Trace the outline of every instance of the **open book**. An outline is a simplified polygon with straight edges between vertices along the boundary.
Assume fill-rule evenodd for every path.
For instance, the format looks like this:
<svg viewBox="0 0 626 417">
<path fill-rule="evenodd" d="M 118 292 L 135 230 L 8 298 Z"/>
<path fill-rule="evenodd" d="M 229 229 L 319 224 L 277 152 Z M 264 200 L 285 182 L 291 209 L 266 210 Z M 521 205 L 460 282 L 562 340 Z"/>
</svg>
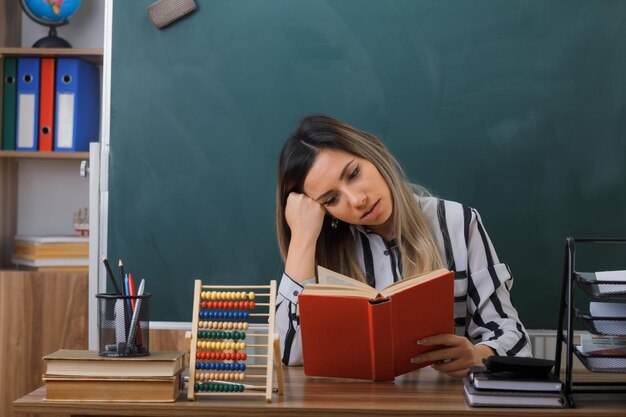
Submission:
<svg viewBox="0 0 626 417">
<path fill-rule="evenodd" d="M 453 332 L 454 274 L 447 270 L 441 269 L 399 281 L 379 291 L 359 281 L 318 266 L 318 284 L 308 284 L 299 296 L 299 303 L 305 375 L 380 380 L 393 380 L 395 376 L 423 367 L 430 363 L 415 364 L 410 362 L 411 357 L 439 347 L 435 346 L 418 345 L 417 340 L 433 335 Z"/>
</svg>

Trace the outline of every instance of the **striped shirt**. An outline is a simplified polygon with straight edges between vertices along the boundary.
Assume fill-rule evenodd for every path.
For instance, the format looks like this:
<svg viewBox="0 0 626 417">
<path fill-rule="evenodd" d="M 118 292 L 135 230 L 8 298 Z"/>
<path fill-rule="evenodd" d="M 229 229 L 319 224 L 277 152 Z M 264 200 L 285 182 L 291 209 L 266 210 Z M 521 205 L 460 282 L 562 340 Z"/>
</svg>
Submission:
<svg viewBox="0 0 626 417">
<path fill-rule="evenodd" d="M 442 258 L 448 269 L 455 272 L 454 293 L 454 322 L 455 334 L 465 336 L 473 343 L 487 345 L 503 356 L 531 356 L 531 348 L 528 336 L 512 303 L 509 291 L 513 282 L 508 266 L 499 262 L 498 258 L 477 211 L 461 204 L 432 197 L 418 197 L 424 218 L 433 236 Z M 380 236 L 359 226 L 354 228 L 356 250 L 360 267 L 364 271 L 369 284 L 379 290 L 402 278 L 402 265 L 399 249 L 394 240 L 387 242 Z M 276 329 L 279 334 L 283 363 L 290 365 L 302 365 L 302 351 L 297 298 L 305 285 L 316 281 L 314 277 L 299 283 L 283 274 L 278 291 L 276 313 Z"/>
</svg>

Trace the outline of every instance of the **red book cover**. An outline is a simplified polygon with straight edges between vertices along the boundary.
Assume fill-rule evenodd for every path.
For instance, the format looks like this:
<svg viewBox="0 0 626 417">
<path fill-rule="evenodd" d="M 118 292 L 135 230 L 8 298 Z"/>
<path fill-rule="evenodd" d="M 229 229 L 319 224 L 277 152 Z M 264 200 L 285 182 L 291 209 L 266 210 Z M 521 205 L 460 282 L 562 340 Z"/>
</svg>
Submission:
<svg viewBox="0 0 626 417">
<path fill-rule="evenodd" d="M 53 146 L 54 103 L 55 89 L 55 58 L 41 58 L 40 92 L 39 135 L 39 151 L 53 151 Z"/>
<path fill-rule="evenodd" d="M 299 297 L 299 301 L 304 367 L 305 374 L 311 376 L 368 379 L 376 381 L 388 381 L 399 375 L 421 368 L 429 363 L 414 364 L 409 361 L 413 356 L 438 347 L 418 345 L 417 340 L 428 336 L 445 333 L 453 333 L 453 308 L 454 277 L 452 272 L 442 269 L 394 283 L 379 293 L 374 289 L 357 281 L 320 267 L 319 280 L 324 283 L 307 285 Z M 327 281 L 328 273 L 333 276 Z"/>
</svg>

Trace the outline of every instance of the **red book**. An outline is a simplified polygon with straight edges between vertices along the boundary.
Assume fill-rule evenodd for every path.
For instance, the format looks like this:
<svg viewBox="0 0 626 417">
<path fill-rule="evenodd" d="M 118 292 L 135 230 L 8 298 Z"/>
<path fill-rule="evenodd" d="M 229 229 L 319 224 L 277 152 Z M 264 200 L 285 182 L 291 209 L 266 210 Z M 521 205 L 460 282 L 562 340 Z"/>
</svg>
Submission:
<svg viewBox="0 0 626 417">
<path fill-rule="evenodd" d="M 40 89 L 40 100 L 39 123 L 39 151 L 53 151 L 53 146 L 54 103 L 55 89 L 55 58 L 41 58 Z"/>
<path fill-rule="evenodd" d="M 434 335 L 454 332 L 454 276 L 452 272 L 442 269 L 399 281 L 380 291 L 351 278 L 318 266 L 318 278 L 320 283 L 307 285 L 299 296 L 299 302 L 304 368 L 305 374 L 311 376 L 369 379 L 376 381 L 390 381 L 396 376 L 427 366 L 431 363 L 411 364 L 410 359 L 418 354 L 439 348 L 439 346 L 417 345 L 417 340 Z"/>
</svg>

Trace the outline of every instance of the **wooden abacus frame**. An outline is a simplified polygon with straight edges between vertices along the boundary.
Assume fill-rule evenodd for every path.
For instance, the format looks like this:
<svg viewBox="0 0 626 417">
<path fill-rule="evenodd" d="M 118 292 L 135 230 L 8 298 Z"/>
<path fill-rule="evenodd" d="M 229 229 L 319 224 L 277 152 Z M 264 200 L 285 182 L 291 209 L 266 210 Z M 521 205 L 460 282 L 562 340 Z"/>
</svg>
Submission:
<svg viewBox="0 0 626 417">
<path fill-rule="evenodd" d="M 220 395 L 251 396 L 264 396 L 267 402 L 271 402 L 273 392 L 283 393 L 283 377 L 278 336 L 275 332 L 275 314 L 277 286 L 275 280 L 270 281 L 270 285 L 241 286 L 213 285 L 202 285 L 201 280 L 195 280 L 194 291 L 193 320 L 192 325 L 189 361 L 188 400 L 194 400 L 198 397 L 204 397 Z M 260 343 L 246 344 L 244 350 L 249 347 L 261 350 L 260 353 L 250 354 L 245 357 L 255 358 L 255 363 L 246 366 L 245 371 L 251 371 L 245 374 L 240 372 L 239 376 L 248 379 L 264 380 L 264 384 L 242 384 L 216 378 L 207 380 L 214 386 L 244 388 L 243 392 L 227 392 L 223 391 L 205 392 L 196 392 L 196 375 L 204 372 L 196 370 L 197 352 L 210 349 L 199 348 L 199 331 L 215 329 L 222 329 L 223 318 L 217 318 L 210 321 L 211 327 L 206 326 L 208 321 L 200 318 L 203 291 L 205 296 L 213 294 L 211 301 L 231 301 L 235 302 L 249 298 L 250 294 L 254 300 L 254 307 L 250 308 L 251 311 L 267 308 L 267 312 L 253 312 L 248 315 L 252 317 L 268 317 L 267 332 L 263 331 L 265 324 L 248 324 L 239 320 L 235 323 L 244 323 L 251 332 L 246 334 L 246 338 L 260 339 Z M 241 353 L 236 349 L 217 348 L 212 350 L 229 351 L 229 353 Z M 229 370 L 215 372 L 216 376 L 229 376 Z M 274 387 L 274 368 L 277 374 L 277 388 Z M 268 302 L 257 302 L 256 297 L 263 299 L 267 298 Z M 251 290 L 265 290 L 268 292 L 248 292 Z M 228 359 L 223 363 L 233 363 L 233 359 Z"/>
</svg>

